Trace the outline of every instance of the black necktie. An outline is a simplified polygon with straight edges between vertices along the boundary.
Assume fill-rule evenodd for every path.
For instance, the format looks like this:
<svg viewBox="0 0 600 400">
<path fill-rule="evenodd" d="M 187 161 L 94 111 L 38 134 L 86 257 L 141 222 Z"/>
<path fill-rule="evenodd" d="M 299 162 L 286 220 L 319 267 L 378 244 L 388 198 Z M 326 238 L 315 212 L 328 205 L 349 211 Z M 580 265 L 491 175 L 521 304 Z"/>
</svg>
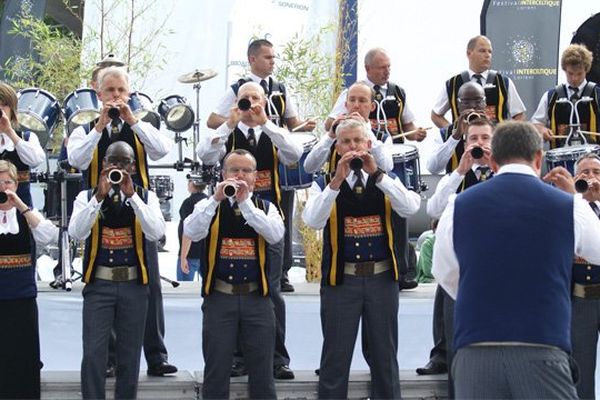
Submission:
<svg viewBox="0 0 600 400">
<path fill-rule="evenodd" d="M 483 86 L 483 76 L 480 74 L 474 74 L 473 76 L 476 80 L 479 85 Z"/>
<path fill-rule="evenodd" d="M 249 128 L 248 131 L 248 138 L 247 136 L 248 143 L 252 150 L 255 150 L 256 146 L 256 137 L 253 128 Z"/>
<path fill-rule="evenodd" d="M 600 209 L 596 204 L 595 202 L 589 202 L 590 206 L 596 215 L 596 216 L 600 218 Z"/>
<path fill-rule="evenodd" d="M 489 167 L 481 166 L 476 169 L 480 172 L 479 182 L 482 182 L 488 179 L 489 175 L 490 168 Z"/>
<path fill-rule="evenodd" d="M 380 85 L 374 85 L 373 88 L 375 96 L 375 100 L 378 102 L 382 102 L 380 101 L 384 98 L 383 97 L 380 91 L 381 88 Z"/>
<path fill-rule="evenodd" d="M 579 89 L 575 87 L 569 86 L 569 89 L 573 91 L 573 94 L 569 97 L 570 101 L 574 103 L 575 102 L 580 98 L 578 94 L 579 90 Z"/>
<path fill-rule="evenodd" d="M 119 124 L 120 121 L 118 120 L 112 120 L 111 123 L 111 132 L 110 136 L 111 142 L 113 142 L 117 141 L 120 133 Z"/>
<path fill-rule="evenodd" d="M 354 174 L 356 178 L 353 189 L 354 193 L 358 195 L 362 195 L 364 192 L 364 185 L 362 177 L 362 171 L 354 171 Z"/>
<path fill-rule="evenodd" d="M 237 201 L 234 201 L 232 205 L 232 208 L 236 217 L 240 217 L 242 216 L 241 211 L 239 208 Z"/>
<path fill-rule="evenodd" d="M 264 80 L 261 80 L 260 84 L 264 91 L 267 96 L 269 95 L 269 87 L 267 81 L 263 79 Z"/>
</svg>

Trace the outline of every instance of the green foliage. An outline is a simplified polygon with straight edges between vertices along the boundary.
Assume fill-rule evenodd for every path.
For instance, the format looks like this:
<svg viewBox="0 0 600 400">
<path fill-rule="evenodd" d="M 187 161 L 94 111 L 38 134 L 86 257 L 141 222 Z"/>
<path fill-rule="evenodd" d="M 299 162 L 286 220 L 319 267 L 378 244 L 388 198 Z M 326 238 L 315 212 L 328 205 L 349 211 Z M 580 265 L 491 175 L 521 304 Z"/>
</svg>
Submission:
<svg viewBox="0 0 600 400">
<path fill-rule="evenodd" d="M 335 101 L 335 97 L 342 87 L 343 81 L 343 74 L 336 66 L 336 52 L 326 51 L 326 39 L 331 36 L 336 28 L 331 25 L 320 28 L 316 33 L 305 38 L 301 33 L 297 33 L 284 45 L 279 57 L 275 76 L 283 82 L 295 94 L 300 116 L 304 118 L 311 117 L 323 121 L 329 113 Z"/>
</svg>

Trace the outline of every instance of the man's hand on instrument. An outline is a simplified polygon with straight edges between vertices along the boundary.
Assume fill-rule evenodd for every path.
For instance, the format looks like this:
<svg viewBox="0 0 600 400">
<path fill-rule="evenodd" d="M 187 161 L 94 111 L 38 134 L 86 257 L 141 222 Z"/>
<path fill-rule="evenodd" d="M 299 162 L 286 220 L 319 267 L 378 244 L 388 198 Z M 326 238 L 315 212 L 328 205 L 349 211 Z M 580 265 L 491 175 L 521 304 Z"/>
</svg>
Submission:
<svg viewBox="0 0 600 400">
<path fill-rule="evenodd" d="M 469 170 L 471 170 L 475 160 L 472 156 L 471 152 L 473 148 L 478 146 L 475 144 L 471 144 L 466 147 L 462 155 L 456 170 L 461 176 L 465 176 Z"/>
<path fill-rule="evenodd" d="M 132 112 L 127 102 L 125 102 L 122 100 L 118 100 L 113 103 L 113 106 L 119 109 L 120 114 L 120 118 L 124 120 L 129 126 L 131 126 L 135 125 L 138 121 L 138 120 Z"/>
<path fill-rule="evenodd" d="M 351 151 L 344 154 L 340 159 L 338 163 L 333 177 L 329 185 L 332 190 L 338 190 L 343 182 L 350 173 L 351 171 L 349 164 L 352 159 L 356 157 L 356 152 Z"/>
<path fill-rule="evenodd" d="M 123 174 L 123 178 L 120 185 L 120 190 L 124 193 L 127 198 L 131 198 L 134 194 L 135 193 L 133 183 L 131 177 L 131 176 L 127 171 L 123 170 L 121 170 L 122 174 Z"/>
<path fill-rule="evenodd" d="M 98 181 L 98 184 L 96 188 L 96 192 L 95 197 L 98 202 L 102 202 L 106 197 L 112 186 L 112 185 L 108 179 L 108 173 L 116 167 L 113 166 L 109 166 L 101 171 Z"/>
<path fill-rule="evenodd" d="M 361 151 L 356 153 L 356 157 L 360 158 L 363 162 L 363 166 L 362 169 L 370 175 L 376 172 L 377 170 L 377 165 L 375 160 L 371 153 L 367 151 Z"/>
<path fill-rule="evenodd" d="M 569 171 L 563 167 L 558 166 L 554 168 L 545 175 L 542 179 L 553 184 L 558 188 L 566 192 L 574 194 L 576 192 L 574 183 L 575 181 Z"/>
<path fill-rule="evenodd" d="M 414 132 L 409 135 L 406 136 L 407 139 L 420 142 L 424 140 L 425 139 L 427 135 L 427 131 L 426 129 L 422 127 L 418 127 Z"/>
</svg>

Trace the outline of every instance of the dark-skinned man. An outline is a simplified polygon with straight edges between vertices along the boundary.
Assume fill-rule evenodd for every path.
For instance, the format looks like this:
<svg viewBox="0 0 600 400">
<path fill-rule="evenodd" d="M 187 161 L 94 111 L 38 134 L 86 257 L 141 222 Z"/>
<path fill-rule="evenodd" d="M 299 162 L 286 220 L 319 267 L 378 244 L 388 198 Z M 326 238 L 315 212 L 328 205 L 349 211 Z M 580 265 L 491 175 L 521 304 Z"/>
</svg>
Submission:
<svg viewBox="0 0 600 400">
<path fill-rule="evenodd" d="M 184 234 L 195 241 L 205 239 L 207 245 L 206 258 L 203 263 L 202 283 L 203 307 L 203 352 L 205 363 L 203 388 L 202 392 L 203 398 L 229 398 L 230 370 L 239 338 L 248 372 L 249 397 L 253 399 L 276 399 L 273 375 L 273 359 L 275 344 L 275 319 L 269 281 L 269 269 L 273 267 L 271 255 L 278 253 L 268 251 L 268 247 L 280 244 L 284 234 L 284 226 L 276 205 L 255 196 L 254 191 L 257 175 L 257 163 L 251 153 L 243 149 L 236 149 L 224 157 L 222 169 L 223 181 L 216 186 L 214 195 L 197 203 L 192 214 L 184 221 Z M 234 194 L 227 193 L 232 187 Z"/>
<path fill-rule="evenodd" d="M 130 89 L 129 76 L 125 70 L 111 65 L 99 73 L 97 95 L 102 104 L 100 115 L 88 135 L 84 126 L 76 128 L 72 133 L 67 145 L 69 164 L 83 171 L 85 185 L 90 188 L 95 188 L 98 182 L 103 160 L 108 146 L 115 141 L 125 141 L 133 148 L 136 155 L 132 179 L 137 185 L 149 189 L 148 159 L 157 160 L 167 155 L 172 145 L 169 139 L 160 134 L 158 130 L 149 123 L 136 119 L 128 105 Z M 147 374 L 156 376 L 177 372 L 177 367 L 168 363 L 168 354 L 164 341 L 165 329 L 163 304 L 156 242 L 146 241 L 150 280 L 150 296 L 144 345 L 144 353 L 148 367 Z M 119 117 L 113 119 L 109 117 L 109 109 L 118 109 Z"/>
<path fill-rule="evenodd" d="M 146 315 L 148 307 L 149 279 L 145 241 L 156 241 L 164 234 L 165 224 L 156 194 L 133 183 L 132 175 L 135 163 L 134 149 L 126 142 L 118 141 L 108 145 L 96 188 L 80 192 L 75 201 L 73 213 L 69 225 L 69 235 L 78 240 L 86 240 L 85 252 L 83 262 L 83 280 L 86 284 L 83 293 L 83 355 L 81 371 L 81 386 L 83 399 L 105 399 L 105 375 L 108 356 L 108 341 L 113 327 L 117 335 L 116 350 L 117 357 L 115 399 L 136 398 L 141 351 L 144 337 Z M 120 172 L 121 178 L 113 176 Z"/>
<path fill-rule="evenodd" d="M 414 192 L 408 191 L 397 177 L 392 177 L 379 168 L 370 152 L 369 125 L 354 119 L 341 121 L 337 129 L 336 151 L 342 155 L 333 177 L 322 177 L 313 183 L 303 215 L 306 224 L 315 229 L 324 229 L 324 241 L 322 263 L 321 302 L 322 327 L 324 338 L 320 369 L 318 397 L 322 399 L 338 399 L 347 397 L 350 366 L 360 319 L 364 320 L 368 333 L 371 377 L 371 398 L 400 398 L 400 389 L 397 356 L 397 344 L 398 280 L 400 276 L 396 254 L 400 254 L 405 244 L 398 241 L 392 220 L 409 217 L 418 211 L 421 197 Z"/>
</svg>

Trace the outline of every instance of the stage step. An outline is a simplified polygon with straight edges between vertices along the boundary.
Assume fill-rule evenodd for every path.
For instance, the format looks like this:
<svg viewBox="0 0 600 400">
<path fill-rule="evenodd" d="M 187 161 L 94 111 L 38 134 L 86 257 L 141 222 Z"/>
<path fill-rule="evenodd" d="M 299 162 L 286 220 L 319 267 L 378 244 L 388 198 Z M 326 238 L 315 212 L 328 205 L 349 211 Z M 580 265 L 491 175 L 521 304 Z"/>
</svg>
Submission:
<svg viewBox="0 0 600 400">
<path fill-rule="evenodd" d="M 201 398 L 202 372 L 195 372 L 181 371 L 176 374 L 164 377 L 150 377 L 145 374 L 140 374 L 138 393 L 138 400 L 193 400 Z M 412 371 L 400 371 L 402 399 L 441 399 L 447 397 L 446 375 L 418 376 Z M 80 386 L 80 376 L 78 371 L 43 371 L 42 376 L 42 400 L 74 400 L 81 399 Z M 277 395 L 279 399 L 316 399 L 318 378 L 313 371 L 295 371 L 296 379 L 292 380 L 276 380 Z M 348 394 L 349 399 L 363 399 L 368 397 L 370 382 L 370 375 L 364 371 L 355 371 L 351 373 Z M 247 377 L 231 378 L 230 395 L 231 399 L 247 399 Z M 107 399 L 113 399 L 115 378 L 107 379 Z"/>
</svg>

